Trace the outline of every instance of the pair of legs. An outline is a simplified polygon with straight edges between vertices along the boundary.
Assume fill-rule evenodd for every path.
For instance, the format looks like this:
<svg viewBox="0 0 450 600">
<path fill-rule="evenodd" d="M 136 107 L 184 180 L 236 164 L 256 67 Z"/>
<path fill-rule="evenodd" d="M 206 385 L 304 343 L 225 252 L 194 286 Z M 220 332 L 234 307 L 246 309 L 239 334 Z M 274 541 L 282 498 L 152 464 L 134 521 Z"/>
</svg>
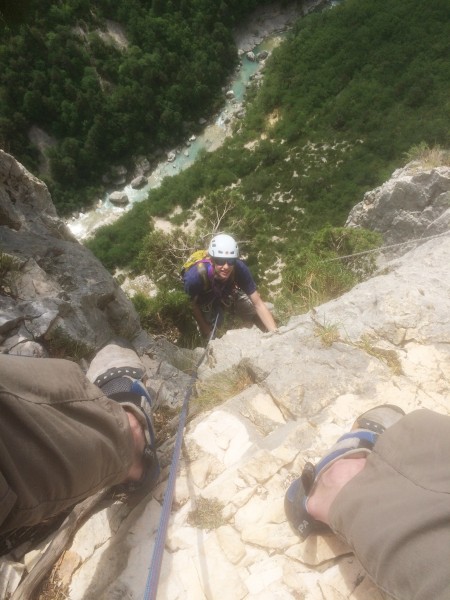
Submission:
<svg viewBox="0 0 450 600">
<path fill-rule="evenodd" d="M 256 312 L 254 305 L 247 294 L 241 290 L 235 290 L 230 298 L 223 304 L 218 298 L 210 304 L 201 307 L 202 313 L 207 321 L 213 325 L 218 314 L 217 326 L 219 327 L 223 324 L 226 310 L 234 317 L 235 316 L 242 320 L 244 323 L 257 325 L 261 329 L 265 331 L 264 327 Z"/>
<path fill-rule="evenodd" d="M 391 426 L 380 433 L 358 428 L 340 440 L 313 470 L 294 482 L 286 495 L 286 509 L 289 520 L 303 540 L 312 532 L 332 531 L 347 542 L 370 576 L 381 589 L 397 600 L 447 600 L 450 596 L 450 473 L 447 459 L 450 454 L 450 417 L 427 410 L 418 410 L 404 416 L 395 414 Z"/>
<path fill-rule="evenodd" d="M 0 355 L 0 537 L 21 527 L 30 527 L 61 514 L 78 502 L 104 488 L 127 482 L 141 480 L 148 467 L 146 451 L 149 445 L 149 433 L 147 423 L 139 408 L 133 405 L 133 399 L 139 398 L 138 394 L 125 391 L 125 402 L 113 400 L 87 378 L 75 363 L 59 359 L 43 359 L 6 355 Z M 130 378 L 121 382 L 131 385 L 134 380 Z"/>
</svg>

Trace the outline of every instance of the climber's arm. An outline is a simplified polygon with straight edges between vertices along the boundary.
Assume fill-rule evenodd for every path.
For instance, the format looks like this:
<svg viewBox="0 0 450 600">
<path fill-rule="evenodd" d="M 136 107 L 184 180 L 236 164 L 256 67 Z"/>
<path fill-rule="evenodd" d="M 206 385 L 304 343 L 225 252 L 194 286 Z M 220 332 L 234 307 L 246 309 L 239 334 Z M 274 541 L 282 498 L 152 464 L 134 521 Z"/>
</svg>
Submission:
<svg viewBox="0 0 450 600">
<path fill-rule="evenodd" d="M 252 292 L 249 296 L 254 306 L 257 314 L 266 328 L 270 332 L 276 330 L 277 326 L 273 317 L 271 313 L 257 291 Z"/>
</svg>

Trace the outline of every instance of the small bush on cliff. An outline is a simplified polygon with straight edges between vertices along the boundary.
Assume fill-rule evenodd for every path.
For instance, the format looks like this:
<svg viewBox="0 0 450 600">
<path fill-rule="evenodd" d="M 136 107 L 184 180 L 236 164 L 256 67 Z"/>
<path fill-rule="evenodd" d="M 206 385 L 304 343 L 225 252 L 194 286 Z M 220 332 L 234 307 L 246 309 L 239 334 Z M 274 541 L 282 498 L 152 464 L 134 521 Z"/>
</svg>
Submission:
<svg viewBox="0 0 450 600">
<path fill-rule="evenodd" d="M 18 258 L 0 251 L 0 293 L 6 296 L 17 297 L 16 282 L 19 275 L 21 265 Z"/>
<path fill-rule="evenodd" d="M 438 145 L 431 148 L 426 142 L 421 142 L 421 143 L 413 146 L 405 155 L 408 161 L 417 161 L 425 167 L 450 166 L 450 151 L 442 148 Z"/>
<path fill-rule="evenodd" d="M 157 282 L 160 289 L 170 289 L 176 287 L 180 288 L 180 271 L 183 264 L 190 254 L 195 250 L 203 247 L 202 243 L 196 243 L 195 238 L 191 235 L 184 233 L 181 229 L 177 229 L 170 233 L 165 233 L 159 230 L 153 231 L 146 236 L 142 244 L 138 257 L 138 262 L 139 270 L 149 276 L 153 281 Z"/>
<path fill-rule="evenodd" d="M 202 341 L 191 315 L 190 303 L 188 297 L 180 290 L 171 291 L 163 290 L 151 299 L 143 294 L 136 294 L 132 299 L 134 305 L 139 315 L 142 327 L 148 331 L 153 335 L 162 335 L 172 342 L 186 348 L 200 346 Z"/>
<path fill-rule="evenodd" d="M 304 312 L 315 306 L 319 305 L 341 295 L 350 289 L 357 283 L 371 276 L 376 268 L 377 248 L 381 246 L 382 238 L 377 233 L 361 229 L 343 228 L 335 228 L 327 226 L 315 234 L 308 246 L 291 255 L 287 261 L 287 265 L 283 271 L 283 288 L 286 292 L 284 298 L 280 298 L 277 305 L 279 311 L 286 312 L 293 314 Z"/>
</svg>

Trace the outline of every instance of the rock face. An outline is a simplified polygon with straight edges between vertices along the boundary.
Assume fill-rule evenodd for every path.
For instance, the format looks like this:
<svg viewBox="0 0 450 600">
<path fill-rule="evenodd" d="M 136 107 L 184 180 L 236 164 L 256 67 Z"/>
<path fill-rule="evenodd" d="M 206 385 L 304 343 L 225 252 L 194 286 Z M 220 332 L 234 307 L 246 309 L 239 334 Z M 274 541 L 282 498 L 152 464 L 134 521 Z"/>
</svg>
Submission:
<svg viewBox="0 0 450 600">
<path fill-rule="evenodd" d="M 177 348 L 165 340 L 156 340 L 141 329 L 139 319 L 132 303 L 113 278 L 87 248 L 78 243 L 58 216 L 46 186 L 9 155 L 0 150 L 0 353 L 44 357 L 49 355 L 70 358 L 78 361 L 94 353 L 109 341 L 119 338 L 127 340 L 145 362 L 150 382 L 149 387 L 153 392 L 159 405 L 172 409 L 181 405 L 189 376 L 172 365 L 192 362 L 191 352 Z"/>
<path fill-rule="evenodd" d="M 78 360 L 95 352 L 108 342 L 118 338 L 126 339 L 145 360 L 151 388 L 159 405 L 174 408 L 181 404 L 189 377 L 171 365 L 191 360 L 189 351 L 184 351 L 163 340 L 155 340 L 141 329 L 139 319 L 132 303 L 112 277 L 90 251 L 78 242 L 58 217 L 46 186 L 32 175 L 10 155 L 0 151 L 0 353 L 44 357 L 49 356 L 61 356 Z"/>
<path fill-rule="evenodd" d="M 410 163 L 405 167 L 394 172 L 391 179 L 379 187 L 365 194 L 363 201 L 356 205 L 350 213 L 346 225 L 350 227 L 363 227 L 382 233 L 386 246 L 409 242 L 403 246 L 393 249 L 391 255 L 400 255 L 411 248 L 410 240 L 421 239 L 447 232 L 450 227 L 450 167 L 440 167 L 424 169 L 417 163 Z"/>
<path fill-rule="evenodd" d="M 300 473 L 306 461 L 316 462 L 362 411 L 382 403 L 395 403 L 408 412 L 421 406 L 449 415 L 450 371 L 450 238 L 429 241 L 389 265 L 389 271 L 355 287 L 347 294 L 291 321 L 276 334 L 263 334 L 257 329 L 231 331 L 211 344 L 199 374 L 203 397 L 234 377 L 242 379 L 241 391 L 193 419 L 187 427 L 172 514 L 165 549 L 157 597 L 166 600 L 281 599 L 336 600 L 384 600 L 348 547 L 332 535 L 312 537 L 302 544 L 290 529 L 284 515 L 283 498 L 290 481 Z M 166 485 L 165 481 L 131 511 L 120 501 L 100 511 L 79 530 L 58 571 L 67 586 L 70 600 L 81 600 L 143 597 Z M 169 463 L 170 445 L 165 447 L 164 464 Z"/>
<path fill-rule="evenodd" d="M 141 175 L 132 180 L 130 184 L 133 189 L 140 189 L 145 186 L 148 182 L 147 178 L 145 176 Z"/>
<path fill-rule="evenodd" d="M 342 433 L 348 430 L 359 413 L 382 403 L 395 403 L 408 412 L 423 406 L 450 415 L 450 235 L 428 241 L 387 264 L 382 272 L 341 297 L 293 319 L 276 333 L 263 335 L 257 328 L 231 331 L 211 343 L 198 375 L 198 397 L 190 401 L 204 412 L 191 419 L 186 429 L 170 524 L 165 546 L 157 598 L 167 600 L 298 600 L 384 600 L 348 547 L 332 535 L 312 536 L 302 544 L 287 524 L 283 506 L 284 494 L 291 481 L 300 474 L 306 461 L 317 462 Z M 131 504 L 118 500 L 98 511 L 77 533 L 56 574 L 71 600 L 100 600 L 143 597 L 168 476 L 168 468 L 154 493 Z M 431 179 L 442 182 L 442 171 L 414 174 L 416 189 L 422 179 L 426 195 Z M 160 449 L 162 465 L 169 466 L 174 439 L 168 439 Z M 174 385 L 168 365 L 157 372 L 167 386 Z M 236 392 L 223 396 L 224 382 L 234 381 Z M 216 395 L 220 400 L 215 407 L 205 403 Z M 155 369 L 149 364 L 149 378 L 155 377 Z M 391 187 L 395 200 L 395 180 L 384 187 Z"/>
<path fill-rule="evenodd" d="M 93 349 L 99 348 L 110 339 L 118 336 L 132 340 L 140 331 L 140 324 L 133 306 L 114 280 L 89 250 L 78 243 L 57 215 L 46 186 L 34 177 L 10 155 L 0 150 L 0 240 L 3 266 L 9 261 L 11 266 L 3 271 L 0 293 L 0 351 L 21 354 L 45 356 L 48 348 L 63 344 Z"/>
<path fill-rule="evenodd" d="M 129 203 L 129 199 L 126 193 L 122 191 L 115 191 L 110 194 L 109 199 L 112 204 L 119 206 L 125 206 Z"/>
</svg>

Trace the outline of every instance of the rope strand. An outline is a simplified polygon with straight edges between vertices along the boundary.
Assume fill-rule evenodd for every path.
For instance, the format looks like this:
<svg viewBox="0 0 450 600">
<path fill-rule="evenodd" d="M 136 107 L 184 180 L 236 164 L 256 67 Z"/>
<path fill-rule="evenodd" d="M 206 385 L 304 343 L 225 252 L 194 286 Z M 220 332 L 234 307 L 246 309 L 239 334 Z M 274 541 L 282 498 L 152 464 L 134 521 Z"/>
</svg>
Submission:
<svg viewBox="0 0 450 600">
<path fill-rule="evenodd" d="M 441 234 L 438 234 L 433 236 L 418 238 L 404 242 L 399 243 L 380 247 L 380 248 L 364 251 L 348 255 L 342 256 L 326 259 L 321 262 L 331 262 L 344 259 L 365 255 L 373 253 L 380 253 L 390 249 L 402 246 L 420 242 L 424 242 L 430 240 L 439 238 L 450 234 L 450 230 Z"/>
<path fill-rule="evenodd" d="M 165 542 L 170 514 L 173 500 L 178 463 L 180 458 L 184 427 L 188 412 L 188 405 L 191 393 L 197 376 L 198 370 L 206 355 L 209 344 L 216 334 L 219 312 L 215 319 L 212 331 L 201 357 L 189 382 L 184 399 L 179 421 L 176 438 L 170 470 L 162 508 L 158 530 L 156 535 L 152 558 L 144 594 L 144 600 L 155 600 L 158 586 Z"/>
</svg>

